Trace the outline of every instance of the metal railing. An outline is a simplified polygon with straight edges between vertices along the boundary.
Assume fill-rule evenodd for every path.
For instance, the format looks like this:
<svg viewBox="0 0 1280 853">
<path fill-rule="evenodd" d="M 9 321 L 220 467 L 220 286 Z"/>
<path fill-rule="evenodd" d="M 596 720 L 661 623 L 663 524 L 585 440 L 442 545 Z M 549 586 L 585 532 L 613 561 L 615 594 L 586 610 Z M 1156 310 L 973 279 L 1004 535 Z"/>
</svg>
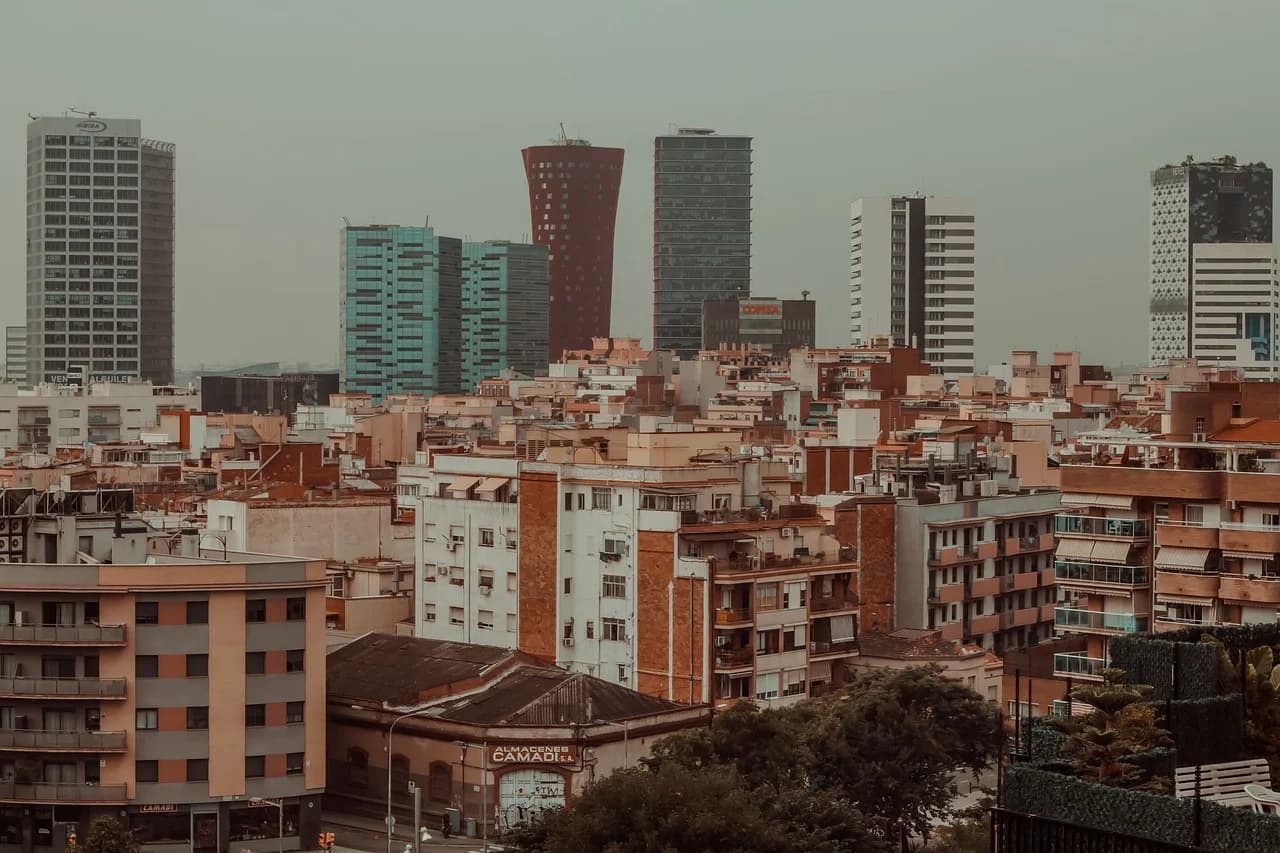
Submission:
<svg viewBox="0 0 1280 853">
<path fill-rule="evenodd" d="M 1134 538 L 1149 537 L 1151 527 L 1145 519 L 1110 518 L 1072 514 L 1060 514 L 1055 517 L 1055 534 L 1102 536 L 1125 538 Z"/>
<path fill-rule="evenodd" d="M 88 732 L 9 729 L 0 729 L 0 749 L 20 749 L 66 751 L 88 751 L 92 752 L 124 750 L 126 745 L 126 733 L 122 731 L 118 732 Z"/>
<path fill-rule="evenodd" d="M 20 625 L 0 625 L 0 643 L 49 644 L 75 643 L 80 644 L 123 644 L 125 640 L 125 627 L 121 625 L 48 625 L 44 624 Z"/>
<path fill-rule="evenodd" d="M 1082 654 L 1064 653 L 1055 653 L 1053 657 L 1053 671 L 1055 675 L 1073 675 L 1100 678 L 1107 665 L 1106 659 L 1089 657 Z"/>
<path fill-rule="evenodd" d="M 850 597 L 831 596 L 829 597 L 816 597 L 810 599 L 810 611 L 814 613 L 854 608 L 858 607 L 856 598 Z"/>
<path fill-rule="evenodd" d="M 856 640 L 846 640 L 842 641 L 810 641 L 810 655 L 845 654 L 856 652 L 858 649 L 858 644 Z"/>
<path fill-rule="evenodd" d="M 1054 627 L 1065 628 L 1078 627 L 1127 633 L 1144 632 L 1148 630 L 1149 619 L 1131 614 L 1109 613 L 1072 608 L 1058 607 L 1055 611 Z"/>
<path fill-rule="evenodd" d="M 991 810 L 991 853 L 1106 853 L 1205 853 L 1204 849 L 1127 835 L 1109 830 L 1011 811 L 994 806 Z"/>
<path fill-rule="evenodd" d="M 721 649 L 716 651 L 715 657 L 717 666 L 724 667 L 738 667 L 751 665 L 753 656 L 752 649 L 744 647 L 735 649 Z"/>
<path fill-rule="evenodd" d="M 28 804 L 37 803 L 124 803 L 127 799 L 126 785 L 104 785 L 49 783 L 22 783 L 6 780 L 0 782 L 0 801 Z"/>
<path fill-rule="evenodd" d="M 1263 532 L 1280 533 L 1280 526 L 1266 524 L 1259 522 L 1242 522 L 1222 521 L 1219 525 L 1220 529 Z"/>
<path fill-rule="evenodd" d="M 752 611 L 750 607 L 742 607 L 740 608 L 720 608 L 715 611 L 715 622 L 719 624 L 748 621 L 752 619 Z"/>
<path fill-rule="evenodd" d="M 1150 583 L 1149 569 L 1145 566 L 1107 565 L 1071 561 L 1055 560 L 1055 578 L 1060 581 L 1069 580 L 1130 586 L 1146 585 Z"/>
<path fill-rule="evenodd" d="M 125 697 L 126 683 L 125 679 L 81 678 L 44 678 L 13 677 L 0 679 L 0 696 L 50 696 L 120 698 Z"/>
</svg>

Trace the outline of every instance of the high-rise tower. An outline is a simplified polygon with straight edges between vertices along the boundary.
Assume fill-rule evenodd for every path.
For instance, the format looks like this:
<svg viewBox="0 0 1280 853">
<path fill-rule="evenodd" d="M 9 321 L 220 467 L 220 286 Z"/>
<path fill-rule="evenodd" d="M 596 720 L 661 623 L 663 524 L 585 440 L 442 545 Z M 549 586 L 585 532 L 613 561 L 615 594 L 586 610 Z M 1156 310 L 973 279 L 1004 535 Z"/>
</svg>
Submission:
<svg viewBox="0 0 1280 853">
<path fill-rule="evenodd" d="M 549 352 L 551 360 L 558 360 L 565 349 L 589 348 L 592 337 L 609 337 L 613 270 L 614 230 L 624 153 L 623 149 L 594 147 L 586 140 L 561 137 L 555 144 L 525 148 L 522 152 L 529 191 L 533 243 L 547 247 L 549 254 Z"/>
</svg>

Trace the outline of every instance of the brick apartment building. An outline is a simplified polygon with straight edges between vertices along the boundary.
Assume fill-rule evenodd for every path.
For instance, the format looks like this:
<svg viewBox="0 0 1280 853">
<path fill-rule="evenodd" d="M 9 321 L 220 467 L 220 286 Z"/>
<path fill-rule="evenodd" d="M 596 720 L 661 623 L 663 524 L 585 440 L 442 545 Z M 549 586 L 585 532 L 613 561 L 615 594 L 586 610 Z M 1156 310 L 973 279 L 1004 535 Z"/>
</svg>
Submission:
<svg viewBox="0 0 1280 853">
<path fill-rule="evenodd" d="M 155 531 L 131 513 L 133 495 L 129 491 L 51 492 L 0 490 L 0 529 L 6 532 L 0 567 L 0 845 L 16 851 L 65 846 L 68 830 L 83 830 L 96 815 L 115 815 L 149 848 L 174 846 L 211 853 L 243 848 L 250 839 L 275 838 L 280 813 L 251 801 L 256 796 L 283 803 L 284 849 L 299 849 L 319 828 L 319 796 L 325 784 L 324 562 L 200 549 L 196 531 L 155 538 Z"/>
</svg>

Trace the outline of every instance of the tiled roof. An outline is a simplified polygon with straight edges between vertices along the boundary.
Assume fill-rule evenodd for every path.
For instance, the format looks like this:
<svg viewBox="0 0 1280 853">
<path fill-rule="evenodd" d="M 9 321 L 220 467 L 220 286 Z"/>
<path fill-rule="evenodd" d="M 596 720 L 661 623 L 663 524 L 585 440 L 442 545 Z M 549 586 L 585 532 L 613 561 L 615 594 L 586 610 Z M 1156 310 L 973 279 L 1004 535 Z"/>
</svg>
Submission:
<svg viewBox="0 0 1280 853">
<path fill-rule="evenodd" d="M 397 705 L 416 704 L 424 692 L 481 677 L 498 665 L 514 657 L 517 653 L 505 648 L 448 642 L 385 634 L 368 634 L 330 653 L 327 659 L 328 696 L 346 699 Z"/>
<path fill-rule="evenodd" d="M 1215 441 L 1258 443 L 1275 443 L 1280 444 L 1280 420 L 1255 419 L 1247 423 L 1237 423 L 1215 433 L 1210 438 Z"/>
</svg>

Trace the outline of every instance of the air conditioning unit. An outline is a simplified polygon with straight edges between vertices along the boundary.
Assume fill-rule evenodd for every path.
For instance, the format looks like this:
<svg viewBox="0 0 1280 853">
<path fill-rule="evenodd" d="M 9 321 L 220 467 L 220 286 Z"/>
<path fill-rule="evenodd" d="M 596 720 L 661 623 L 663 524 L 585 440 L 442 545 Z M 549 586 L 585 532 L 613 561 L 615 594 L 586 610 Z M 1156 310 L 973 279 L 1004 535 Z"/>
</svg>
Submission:
<svg viewBox="0 0 1280 853">
<path fill-rule="evenodd" d="M 479 594 L 486 597 L 491 596 L 492 592 L 492 587 L 487 585 L 481 585 L 479 588 Z"/>
<path fill-rule="evenodd" d="M 455 540 L 450 540 L 445 543 L 445 546 L 448 551 L 452 552 L 456 551 L 459 546 L 459 542 Z"/>
<path fill-rule="evenodd" d="M 449 567 L 441 565 L 437 569 L 437 575 L 444 577 L 449 575 Z"/>
<path fill-rule="evenodd" d="M 18 611 L 14 613 L 14 626 L 21 627 L 31 624 L 31 613 L 24 611 Z"/>
<path fill-rule="evenodd" d="M 562 638 L 562 645 L 565 647 L 574 647 L 574 638 L 570 637 Z"/>
<path fill-rule="evenodd" d="M 794 528 L 788 527 L 782 527 L 780 530 L 780 536 L 783 538 L 791 538 L 794 534 Z"/>
<path fill-rule="evenodd" d="M 1193 442 L 1206 442 L 1206 433 L 1201 432 L 1193 433 Z"/>
</svg>

